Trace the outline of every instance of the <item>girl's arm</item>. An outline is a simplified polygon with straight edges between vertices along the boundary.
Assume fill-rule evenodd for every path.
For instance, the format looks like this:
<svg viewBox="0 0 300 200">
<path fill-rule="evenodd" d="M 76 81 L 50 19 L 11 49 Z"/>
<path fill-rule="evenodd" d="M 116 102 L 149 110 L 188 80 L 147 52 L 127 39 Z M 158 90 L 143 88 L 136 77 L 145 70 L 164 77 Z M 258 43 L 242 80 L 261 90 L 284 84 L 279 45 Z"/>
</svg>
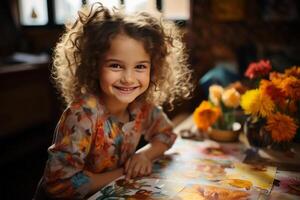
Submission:
<svg viewBox="0 0 300 200">
<path fill-rule="evenodd" d="M 97 174 L 86 171 L 83 172 L 88 175 L 90 178 L 90 189 L 89 194 L 92 194 L 98 191 L 98 190 L 112 181 L 118 178 L 123 175 L 123 168 L 118 168 L 118 169 L 108 172 Z M 136 154 L 138 155 L 145 156 L 148 161 L 150 161 L 150 170 L 152 166 L 152 161 L 154 160 L 163 154 L 169 147 L 165 144 L 159 141 L 155 141 L 145 147 Z M 127 174 L 126 173 L 126 178 L 128 178 L 132 176 L 133 170 L 129 170 Z"/>
<path fill-rule="evenodd" d="M 149 145 L 145 146 L 142 150 L 140 150 L 130 158 L 128 160 L 125 165 L 125 166 L 126 179 L 135 178 L 133 177 L 139 176 L 148 175 L 151 173 L 152 169 L 152 163 L 155 159 L 164 154 L 164 153 L 169 147 L 165 144 L 159 141 L 154 141 L 149 144 Z"/>
<path fill-rule="evenodd" d="M 119 168 L 112 171 L 102 173 L 98 174 L 92 173 L 88 171 L 84 171 L 84 172 L 90 179 L 90 185 L 88 194 L 90 194 L 90 195 L 96 192 L 104 186 L 116 179 L 123 175 L 123 168 Z"/>
<path fill-rule="evenodd" d="M 168 149 L 172 146 L 177 136 L 172 131 L 173 127 L 171 122 L 163 111 L 160 107 L 153 106 L 149 109 L 151 110 L 147 116 L 148 118 L 143 120 L 146 122 L 143 127 L 145 131 L 144 135 L 146 140 L 150 142 L 150 145 L 147 146 L 127 160 L 125 164 L 125 170 L 124 170 L 127 179 L 136 177 L 137 176 L 142 176 L 150 174 L 152 169 L 152 161 L 164 153 Z"/>
<path fill-rule="evenodd" d="M 163 155 L 163 154 L 169 147 L 165 144 L 159 141 L 154 141 L 147 145 L 143 148 L 143 149 L 139 151 L 139 153 L 143 153 L 148 159 L 152 161 L 159 157 L 159 156 Z"/>
</svg>

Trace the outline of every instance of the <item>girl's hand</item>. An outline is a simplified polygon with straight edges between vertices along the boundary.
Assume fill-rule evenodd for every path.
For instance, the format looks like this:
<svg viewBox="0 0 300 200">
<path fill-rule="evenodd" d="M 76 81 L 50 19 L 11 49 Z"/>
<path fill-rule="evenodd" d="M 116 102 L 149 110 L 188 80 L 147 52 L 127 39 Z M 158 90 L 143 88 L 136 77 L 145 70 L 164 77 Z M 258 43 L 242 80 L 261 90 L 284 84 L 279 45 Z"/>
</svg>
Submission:
<svg viewBox="0 0 300 200">
<path fill-rule="evenodd" d="M 143 153 L 136 153 L 126 161 L 125 165 L 125 169 L 126 179 L 135 178 L 135 177 L 148 175 L 151 173 L 152 169 L 152 163 L 150 159 Z"/>
</svg>

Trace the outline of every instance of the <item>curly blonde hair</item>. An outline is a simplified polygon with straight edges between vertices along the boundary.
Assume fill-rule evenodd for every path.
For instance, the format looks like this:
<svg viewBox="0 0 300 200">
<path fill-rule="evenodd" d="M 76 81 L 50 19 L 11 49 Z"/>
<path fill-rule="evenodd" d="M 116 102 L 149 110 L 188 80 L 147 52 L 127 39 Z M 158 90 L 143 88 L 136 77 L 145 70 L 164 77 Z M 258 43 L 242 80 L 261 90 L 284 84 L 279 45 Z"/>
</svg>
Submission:
<svg viewBox="0 0 300 200">
<path fill-rule="evenodd" d="M 68 104 L 72 102 L 84 92 L 88 92 L 96 95 L 100 93 L 99 79 L 98 75 L 99 65 L 106 52 L 109 50 L 111 40 L 118 34 L 123 33 L 135 39 L 143 42 L 146 52 L 149 53 L 151 60 L 151 74 L 149 86 L 145 93 L 137 97 L 161 106 L 164 103 L 169 103 L 172 107 L 174 100 L 178 97 L 189 97 L 192 91 L 191 76 L 191 71 L 188 67 L 187 60 L 187 55 L 185 51 L 185 47 L 182 41 L 182 35 L 179 30 L 173 23 L 151 16 L 145 12 L 132 15 L 126 15 L 120 10 L 109 10 L 98 3 L 90 7 L 84 7 L 79 11 L 77 20 L 72 24 L 66 26 L 66 30 L 55 47 L 52 74 L 57 87 Z"/>
</svg>

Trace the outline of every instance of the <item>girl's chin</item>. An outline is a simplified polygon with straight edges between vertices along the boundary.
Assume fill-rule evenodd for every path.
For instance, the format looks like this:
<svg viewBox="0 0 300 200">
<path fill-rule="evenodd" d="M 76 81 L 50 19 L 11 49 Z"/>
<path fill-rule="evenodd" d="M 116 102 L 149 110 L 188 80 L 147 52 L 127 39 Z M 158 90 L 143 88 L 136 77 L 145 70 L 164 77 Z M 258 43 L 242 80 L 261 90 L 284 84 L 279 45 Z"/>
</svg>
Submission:
<svg viewBox="0 0 300 200">
<path fill-rule="evenodd" d="M 132 98 L 134 97 L 130 97 L 126 98 L 117 98 L 118 102 L 124 104 L 129 104 L 133 102 L 136 98 L 137 97 Z"/>
<path fill-rule="evenodd" d="M 115 97 L 121 102 L 131 103 L 133 101 L 140 95 L 137 90 L 129 91 L 123 91 L 117 90 L 115 94 Z"/>
</svg>

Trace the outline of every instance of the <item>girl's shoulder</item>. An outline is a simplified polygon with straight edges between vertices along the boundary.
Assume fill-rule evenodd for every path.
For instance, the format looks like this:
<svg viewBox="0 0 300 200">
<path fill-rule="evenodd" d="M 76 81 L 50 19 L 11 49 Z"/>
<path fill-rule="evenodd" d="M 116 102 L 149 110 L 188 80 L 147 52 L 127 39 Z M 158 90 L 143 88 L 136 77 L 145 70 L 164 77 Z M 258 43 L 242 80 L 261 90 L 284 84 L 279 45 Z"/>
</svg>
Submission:
<svg viewBox="0 0 300 200">
<path fill-rule="evenodd" d="M 69 109 L 76 112 L 83 112 L 90 115 L 103 115 L 105 111 L 104 105 L 100 103 L 100 100 L 98 96 L 89 94 L 84 94 L 77 98 L 76 100 L 69 104 L 68 109 Z"/>
<path fill-rule="evenodd" d="M 160 112 L 162 111 L 162 107 L 154 104 L 150 102 L 136 102 L 130 105 L 130 109 L 131 113 L 135 113 L 134 114 L 143 116 L 145 119 L 145 117 L 149 117 L 155 113 Z"/>
</svg>

